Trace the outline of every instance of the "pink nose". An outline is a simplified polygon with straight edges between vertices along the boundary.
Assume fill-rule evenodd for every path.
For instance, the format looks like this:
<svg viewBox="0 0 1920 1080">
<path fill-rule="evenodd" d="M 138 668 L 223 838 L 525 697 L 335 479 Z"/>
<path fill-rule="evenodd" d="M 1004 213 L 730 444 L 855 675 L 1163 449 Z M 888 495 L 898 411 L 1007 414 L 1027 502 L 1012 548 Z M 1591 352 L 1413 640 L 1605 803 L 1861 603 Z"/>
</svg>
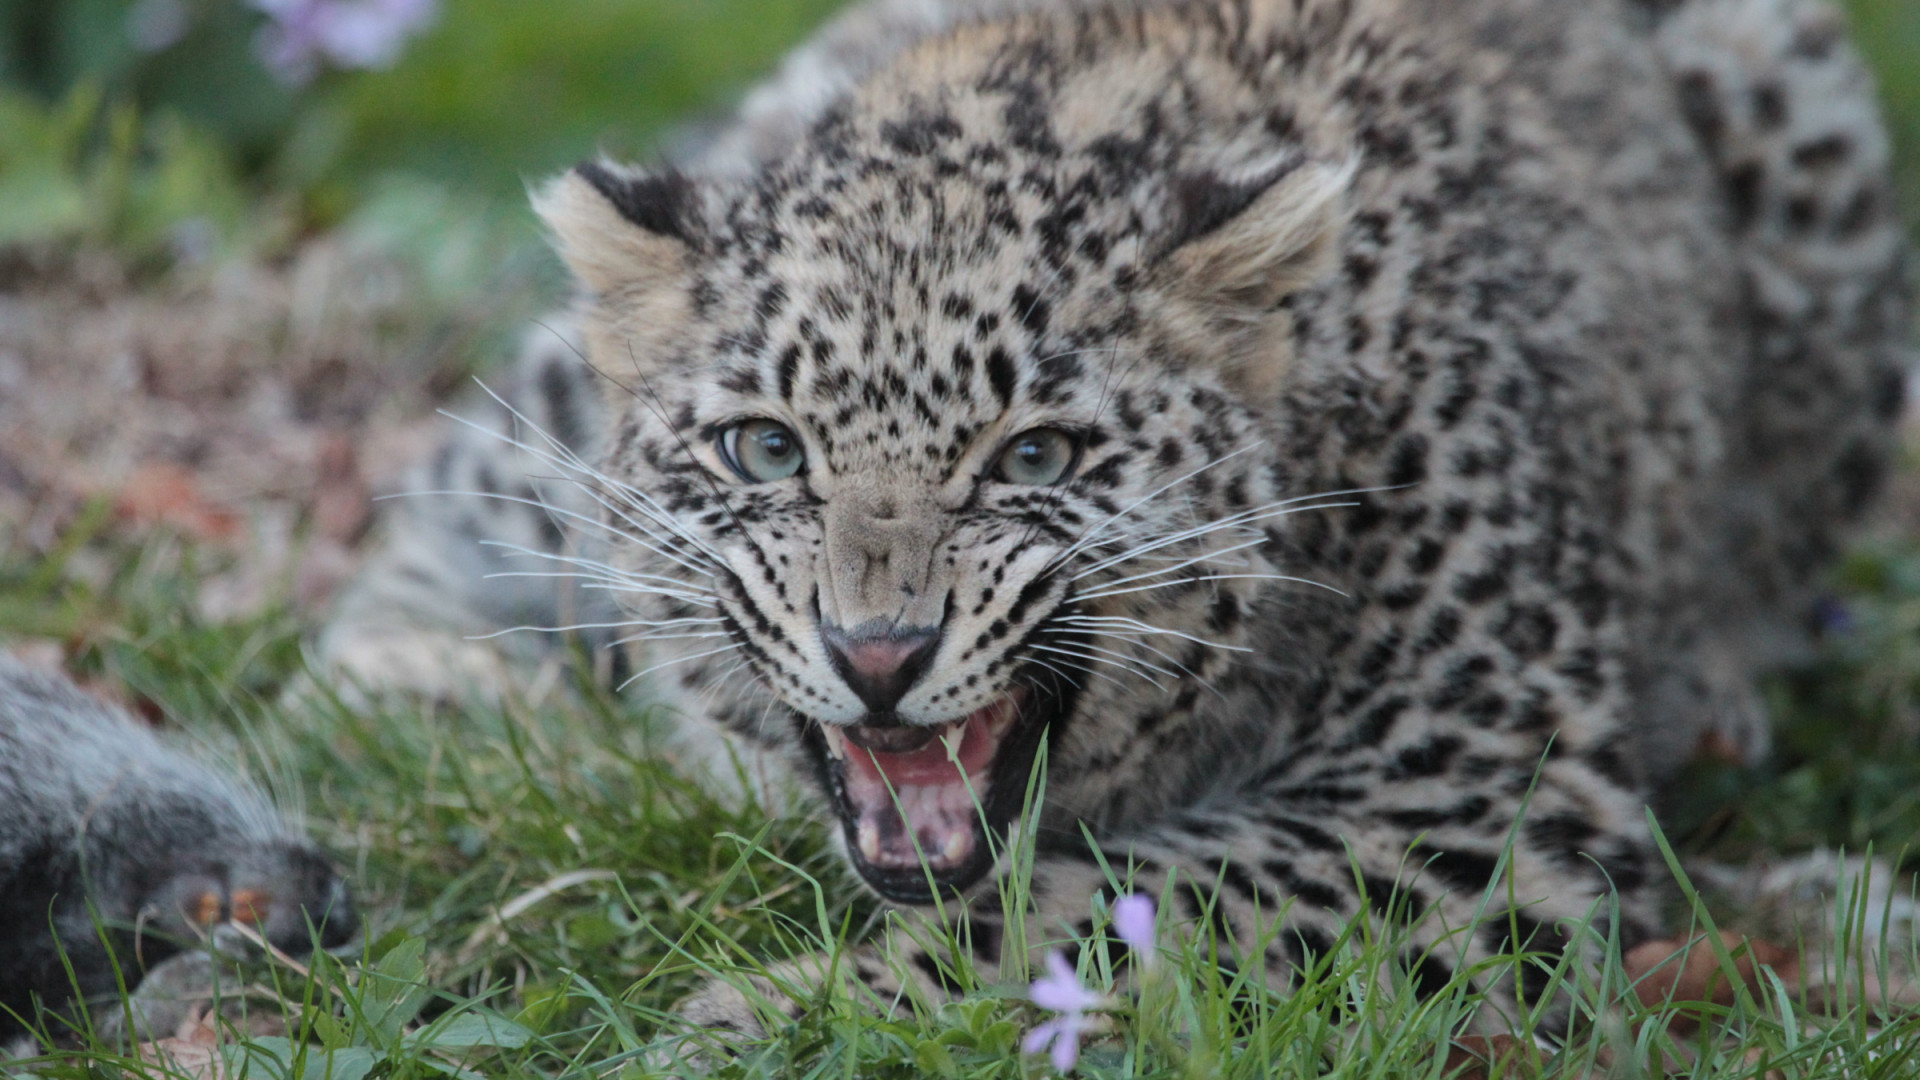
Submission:
<svg viewBox="0 0 1920 1080">
<path fill-rule="evenodd" d="M 889 714 L 924 672 L 940 641 L 937 628 L 897 628 L 889 624 L 867 624 L 852 633 L 824 623 L 821 627 L 822 639 L 835 670 L 873 714 Z"/>
</svg>

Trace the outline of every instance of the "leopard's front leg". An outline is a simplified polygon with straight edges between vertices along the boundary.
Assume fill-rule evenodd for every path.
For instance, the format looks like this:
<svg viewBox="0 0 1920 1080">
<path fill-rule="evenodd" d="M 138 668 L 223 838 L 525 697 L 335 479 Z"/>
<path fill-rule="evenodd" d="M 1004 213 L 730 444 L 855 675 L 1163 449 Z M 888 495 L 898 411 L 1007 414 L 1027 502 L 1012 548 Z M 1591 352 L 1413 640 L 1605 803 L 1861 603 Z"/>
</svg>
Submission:
<svg viewBox="0 0 1920 1080">
<path fill-rule="evenodd" d="M 797 1018 L 829 978 L 840 978 L 878 1008 L 898 1007 L 909 998 L 939 1004 L 976 986 L 1023 977 L 1048 948 L 1075 954 L 1090 939 L 1115 947 L 1103 915 L 1117 896 L 1131 891 L 1164 901 L 1159 920 L 1162 948 L 1211 937 L 1237 966 L 1260 965 L 1269 983 L 1282 987 L 1331 950 L 1352 918 L 1363 915 L 1403 935 L 1399 962 L 1419 992 L 1436 992 L 1493 955 L 1561 947 L 1567 929 L 1596 916 L 1615 876 L 1626 937 L 1651 933 L 1648 890 L 1641 882 L 1649 857 L 1645 839 L 1622 814 L 1619 829 L 1588 835 L 1578 851 L 1537 842 L 1552 830 L 1528 829 L 1528 822 L 1553 824 L 1559 804 L 1573 796 L 1548 775 L 1533 792 L 1516 794 L 1507 804 L 1421 808 L 1406 806 L 1403 790 L 1371 807 L 1335 807 L 1273 787 L 1253 790 L 1216 810 L 1189 810 L 1137 831 L 1098 838 L 1098 852 L 1083 839 L 1051 830 L 1035 854 L 1028 882 L 986 881 L 962 903 L 896 911 L 880 941 L 851 950 L 834 962 L 818 956 L 778 966 L 767 977 L 710 986 L 681 1005 L 682 1015 L 702 1026 L 758 1035 L 769 1017 Z M 1508 976 L 1470 987 L 1486 996 L 1481 1025 L 1502 1031 L 1516 1027 L 1540 996 L 1522 970 L 1518 985 Z M 1021 908 L 1019 936 L 1010 940 L 1008 909 Z"/>
</svg>

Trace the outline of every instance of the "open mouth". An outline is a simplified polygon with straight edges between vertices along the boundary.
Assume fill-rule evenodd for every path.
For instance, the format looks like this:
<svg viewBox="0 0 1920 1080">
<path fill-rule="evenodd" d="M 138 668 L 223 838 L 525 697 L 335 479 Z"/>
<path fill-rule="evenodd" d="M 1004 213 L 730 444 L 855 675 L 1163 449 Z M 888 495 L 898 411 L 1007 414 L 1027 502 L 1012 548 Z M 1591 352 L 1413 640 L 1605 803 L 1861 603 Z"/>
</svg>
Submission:
<svg viewBox="0 0 1920 1080">
<path fill-rule="evenodd" d="M 985 876 L 995 860 L 995 846 L 1024 801 L 1032 759 L 1048 723 L 1059 711 L 1058 696 L 1024 685 L 963 718 L 942 725 L 864 724 L 843 726 L 808 723 L 808 737 L 841 820 L 851 861 L 873 889 L 896 902 L 928 902 L 935 888 L 959 892 Z"/>
</svg>

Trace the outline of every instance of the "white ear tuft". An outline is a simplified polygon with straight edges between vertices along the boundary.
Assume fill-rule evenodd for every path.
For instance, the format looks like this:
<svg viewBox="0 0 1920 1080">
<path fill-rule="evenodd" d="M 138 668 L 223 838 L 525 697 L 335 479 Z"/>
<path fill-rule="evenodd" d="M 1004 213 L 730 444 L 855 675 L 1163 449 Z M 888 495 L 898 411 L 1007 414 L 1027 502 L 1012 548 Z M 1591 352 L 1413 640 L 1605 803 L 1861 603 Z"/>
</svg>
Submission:
<svg viewBox="0 0 1920 1080">
<path fill-rule="evenodd" d="M 1297 159 L 1249 182 L 1235 183 L 1207 173 L 1176 186 L 1176 229 L 1170 250 L 1151 277 L 1159 300 L 1160 326 L 1176 350 L 1212 366 L 1251 400 L 1267 401 L 1277 394 L 1291 365 L 1293 320 L 1280 302 L 1319 279 L 1332 264 L 1346 220 L 1347 194 L 1356 168 L 1350 163 L 1335 165 Z"/>
<path fill-rule="evenodd" d="M 696 194 L 691 183 L 680 173 L 642 174 L 604 163 L 585 163 L 547 183 L 533 195 L 533 207 L 552 232 L 561 257 L 579 281 L 596 296 L 606 297 L 650 291 L 684 278 L 697 234 Z"/>
<path fill-rule="evenodd" d="M 1221 309 L 1241 309 L 1250 317 L 1263 313 L 1287 295 L 1312 283 L 1327 269 L 1346 217 L 1346 198 L 1355 166 L 1303 161 L 1283 171 L 1274 179 L 1236 185 L 1211 176 L 1189 180 L 1180 192 L 1188 237 L 1172 252 L 1167 268 L 1171 283 L 1190 300 Z"/>
</svg>

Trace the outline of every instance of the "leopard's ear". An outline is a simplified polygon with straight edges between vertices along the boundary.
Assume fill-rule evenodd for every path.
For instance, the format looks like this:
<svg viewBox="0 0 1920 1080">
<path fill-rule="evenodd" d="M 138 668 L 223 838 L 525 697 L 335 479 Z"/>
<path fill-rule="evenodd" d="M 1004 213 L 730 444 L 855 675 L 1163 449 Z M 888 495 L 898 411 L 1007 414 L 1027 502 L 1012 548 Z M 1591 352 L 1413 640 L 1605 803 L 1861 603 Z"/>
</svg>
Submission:
<svg viewBox="0 0 1920 1080">
<path fill-rule="evenodd" d="M 643 294 L 683 281 L 700 240 L 698 192 L 691 181 L 678 171 L 643 172 L 604 162 L 586 162 L 549 182 L 533 195 L 534 208 L 551 231 L 560 254 L 578 281 L 603 302 Z"/>
<path fill-rule="evenodd" d="M 1184 350 L 1220 365 L 1231 380 L 1253 395 L 1274 392 L 1289 365 L 1291 322 L 1281 305 L 1288 296 L 1316 282 L 1331 266 L 1347 216 L 1347 196 L 1355 170 L 1351 163 L 1332 164 L 1296 158 L 1238 180 L 1210 172 L 1182 177 L 1172 187 L 1172 230 L 1152 279 L 1169 306 L 1163 324 Z"/>
<path fill-rule="evenodd" d="M 1183 177 L 1174 185 L 1175 231 L 1164 272 L 1191 299 L 1222 308 L 1264 310 L 1316 279 L 1327 269 L 1346 217 L 1346 199 L 1354 167 L 1296 159 L 1243 180 L 1230 180 L 1212 172 Z"/>
</svg>

